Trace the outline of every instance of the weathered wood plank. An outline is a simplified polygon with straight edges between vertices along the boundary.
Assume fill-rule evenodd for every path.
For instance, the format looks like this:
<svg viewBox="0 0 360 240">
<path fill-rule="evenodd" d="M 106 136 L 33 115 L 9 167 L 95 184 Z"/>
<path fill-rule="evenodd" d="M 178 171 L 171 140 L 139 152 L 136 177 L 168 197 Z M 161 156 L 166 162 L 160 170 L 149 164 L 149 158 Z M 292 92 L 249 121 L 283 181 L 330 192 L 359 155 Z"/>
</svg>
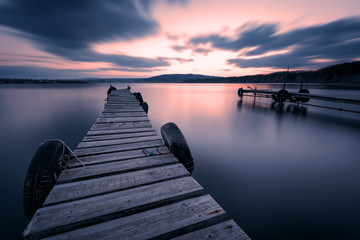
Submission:
<svg viewBox="0 0 360 240">
<path fill-rule="evenodd" d="M 104 113 L 115 113 L 130 112 L 144 112 L 143 108 L 139 106 L 140 107 L 135 108 L 123 109 L 119 108 L 113 109 L 105 109 L 101 112 Z"/>
<path fill-rule="evenodd" d="M 144 157 L 148 156 L 144 153 L 143 149 L 137 149 L 135 150 L 131 150 L 112 153 L 108 153 L 96 155 L 92 155 L 80 157 L 81 161 L 87 165 L 85 166 L 88 166 L 96 164 L 100 164 L 108 162 L 120 161 L 123 160 L 137 158 Z M 149 152 L 153 152 L 154 155 L 162 154 L 166 154 L 170 152 L 169 151 L 167 147 L 164 146 L 160 147 L 147 148 L 145 149 Z M 73 159 L 71 159 L 68 163 L 68 164 L 71 168 L 76 167 L 82 167 L 82 166 L 77 160 Z"/>
<path fill-rule="evenodd" d="M 80 229 L 58 235 L 48 239 L 82 239 L 87 240 L 104 238 L 109 239 L 150 239 L 154 238 L 159 239 L 167 239 L 175 236 L 181 233 L 185 233 L 205 227 L 226 219 L 227 217 L 224 211 L 209 195 L 199 197 L 185 200 L 172 204 L 132 215 Z"/>
<path fill-rule="evenodd" d="M 140 104 L 139 103 L 135 104 L 110 104 L 106 103 L 104 109 L 132 109 L 139 108 Z"/>
<path fill-rule="evenodd" d="M 139 104 L 140 102 L 136 98 L 128 97 L 109 97 L 105 100 L 109 103 L 109 102 L 114 103 L 135 103 Z"/>
<path fill-rule="evenodd" d="M 134 95 L 130 94 L 131 95 L 125 94 L 121 94 L 123 95 L 109 95 L 108 94 L 107 99 L 128 99 L 135 100 L 137 101 L 136 97 Z"/>
<path fill-rule="evenodd" d="M 133 101 L 129 101 L 125 102 L 117 100 L 109 100 L 104 104 L 106 105 L 121 106 L 135 106 L 140 105 L 140 102 L 137 100 Z"/>
<path fill-rule="evenodd" d="M 40 238 L 45 237 L 67 231 L 114 219 L 164 205 L 176 201 L 180 201 L 192 197 L 200 196 L 204 194 L 203 189 L 193 178 L 189 177 L 182 178 L 158 183 L 141 187 L 108 194 L 57 205 L 46 207 L 38 210 L 33 219 L 32 224 L 25 230 L 25 234 Z"/>
<path fill-rule="evenodd" d="M 178 160 L 171 154 L 165 154 L 163 155 L 151 156 L 121 161 L 106 163 L 95 165 L 78 168 L 75 168 L 63 170 L 56 182 L 57 184 L 61 184 L 67 182 L 77 181 L 97 177 L 101 177 L 103 176 L 117 174 L 149 168 L 178 163 Z"/>
<path fill-rule="evenodd" d="M 61 202 L 72 201 L 83 198 L 107 193 L 121 190 L 134 187 L 138 187 L 143 185 L 180 177 L 188 176 L 189 172 L 184 168 L 182 164 L 173 164 L 170 165 L 159 167 L 119 174 L 92 179 L 55 185 L 49 194 L 44 204 L 47 205 Z"/>
<path fill-rule="evenodd" d="M 130 112 L 114 113 L 102 113 L 101 116 L 105 118 L 105 117 L 107 118 L 116 117 L 114 118 L 119 117 L 140 117 L 147 116 L 147 114 L 143 111 L 141 112 Z"/>
<path fill-rule="evenodd" d="M 209 227 L 192 232 L 175 238 L 172 238 L 172 240 L 186 240 L 190 239 L 203 240 L 211 239 L 222 240 L 236 239 L 237 240 L 250 240 L 250 239 L 244 231 L 232 220 L 228 220 L 228 221 L 223 222 Z"/>
<path fill-rule="evenodd" d="M 137 122 L 131 122 L 113 123 L 102 123 L 94 124 L 91 129 L 92 130 L 107 130 L 125 128 L 140 128 L 151 127 L 151 123 L 148 121 L 139 121 Z"/>
<path fill-rule="evenodd" d="M 155 135 L 151 136 L 147 136 L 130 138 L 119 139 L 107 140 L 103 140 L 88 142 L 80 142 L 77 147 L 77 149 L 86 148 L 98 147 L 102 146 L 121 145 L 119 144 L 135 143 L 148 141 L 157 140 L 161 140 L 161 138 L 159 136 Z"/>
<path fill-rule="evenodd" d="M 85 142 L 95 141 L 104 140 L 120 139 L 131 138 L 149 136 L 154 136 L 158 134 L 154 131 L 149 131 L 147 132 L 139 132 L 133 133 L 115 134 L 101 135 L 89 136 L 85 136 L 82 141 Z"/>
<path fill-rule="evenodd" d="M 106 100 L 107 104 L 140 104 L 140 103 L 137 99 L 131 100 L 133 99 L 108 99 Z"/>
<path fill-rule="evenodd" d="M 139 128 L 121 129 L 103 130 L 91 130 L 87 132 L 87 136 L 103 135 L 112 134 L 118 134 L 129 133 L 144 132 L 151 131 L 155 131 L 155 129 L 151 127 Z"/>
<path fill-rule="evenodd" d="M 118 152 L 128 150 L 141 149 L 153 147 L 159 147 L 164 146 L 164 143 L 160 140 L 152 140 L 154 141 L 150 141 L 135 143 L 124 144 L 118 145 L 105 146 L 89 148 L 78 149 L 74 150 L 74 152 L 78 157 L 90 155 L 101 154 L 105 153 Z"/>
<path fill-rule="evenodd" d="M 125 122 L 130 122 L 145 121 L 149 121 L 149 118 L 146 116 L 142 116 L 140 117 L 122 117 L 104 118 L 100 118 L 96 119 L 95 123 L 108 123 Z"/>
</svg>

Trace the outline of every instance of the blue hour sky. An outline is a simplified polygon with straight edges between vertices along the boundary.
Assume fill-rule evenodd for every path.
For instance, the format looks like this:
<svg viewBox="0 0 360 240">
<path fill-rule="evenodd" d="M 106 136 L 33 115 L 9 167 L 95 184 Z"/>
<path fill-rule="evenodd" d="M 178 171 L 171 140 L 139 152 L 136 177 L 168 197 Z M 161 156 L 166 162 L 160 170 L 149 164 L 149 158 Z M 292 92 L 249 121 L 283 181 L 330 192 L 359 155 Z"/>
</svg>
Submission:
<svg viewBox="0 0 360 240">
<path fill-rule="evenodd" d="M 41 78 L 126 77 L 148 77 L 161 74 L 188 73 L 222 76 L 239 76 L 280 71 L 287 68 L 303 70 L 318 68 L 333 64 L 360 59 L 360 0 L 327 1 L 257 0 L 250 1 L 234 0 L 77 0 L 70 1 L 49 0 L 0 0 L 0 77 Z"/>
</svg>

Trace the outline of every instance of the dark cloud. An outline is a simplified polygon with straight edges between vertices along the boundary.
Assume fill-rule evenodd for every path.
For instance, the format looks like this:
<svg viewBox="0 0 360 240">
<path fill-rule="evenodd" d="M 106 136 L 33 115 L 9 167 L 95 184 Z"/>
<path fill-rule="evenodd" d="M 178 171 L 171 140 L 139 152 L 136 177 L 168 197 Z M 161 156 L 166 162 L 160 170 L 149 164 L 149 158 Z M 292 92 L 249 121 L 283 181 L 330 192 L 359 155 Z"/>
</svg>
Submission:
<svg viewBox="0 0 360 240">
<path fill-rule="evenodd" d="M 212 49 L 218 49 L 236 52 L 251 47 L 256 48 L 243 55 L 238 59 L 229 59 L 228 63 L 233 64 L 239 67 L 268 67 L 285 68 L 289 66 L 294 68 L 305 67 L 311 68 L 319 65 L 316 59 L 333 59 L 333 63 L 340 61 L 354 59 L 360 57 L 360 17 L 342 19 L 325 24 L 296 29 L 288 32 L 279 33 L 279 28 L 277 24 L 265 24 L 261 25 L 247 24 L 239 29 L 239 33 L 234 37 L 223 36 L 220 34 L 213 34 L 198 36 L 190 39 L 187 46 L 196 52 L 200 44 L 210 44 Z M 271 56 L 258 58 L 246 59 L 244 57 L 260 55 L 273 51 L 282 50 L 290 49 L 288 53 L 279 54 Z"/>
<path fill-rule="evenodd" d="M 197 47 L 199 48 L 197 48 L 193 50 L 196 54 L 197 53 L 207 56 L 210 52 L 214 51 L 212 49 Z"/>
<path fill-rule="evenodd" d="M 183 52 L 181 51 L 185 50 L 189 48 L 186 46 L 177 45 L 173 45 L 171 48 L 178 52 Z"/>
<path fill-rule="evenodd" d="M 0 66 L 0 78 L 24 78 L 47 79 L 71 79 L 80 78 L 91 77 L 95 76 L 90 73 L 92 72 L 96 73 L 96 70 L 90 70 L 68 69 L 56 69 L 46 68 L 31 66 Z"/>
<path fill-rule="evenodd" d="M 132 72 L 152 72 L 158 69 L 137 68 L 117 67 L 104 68 L 92 69 L 56 69 L 43 67 L 29 66 L 0 66 L 0 78 L 24 78 L 47 79 L 64 79 L 87 78 L 91 78 L 96 77 L 96 73 L 103 72 L 111 71 Z"/>
<path fill-rule="evenodd" d="M 166 0 L 168 4 L 172 5 L 175 4 L 181 5 L 185 5 L 190 1 L 188 0 Z"/>
<path fill-rule="evenodd" d="M 101 61 L 110 62 L 122 67 L 132 67 L 149 68 L 159 66 L 166 66 L 170 64 L 164 60 L 156 59 L 152 59 L 122 55 L 105 55 L 97 53 L 91 50 L 91 44 L 116 40 L 121 40 L 128 41 L 137 38 L 142 38 L 156 33 L 159 27 L 157 23 L 150 15 L 150 7 L 156 0 L 75 0 L 71 1 L 55 0 L 13 0 L 5 4 L 0 5 L 0 24 L 17 30 L 21 32 L 21 36 L 29 39 L 38 44 L 43 50 L 74 61 L 89 61 L 93 62 Z"/>
<path fill-rule="evenodd" d="M 153 69 L 141 68 L 133 68 L 119 67 L 116 67 L 112 68 L 100 68 L 96 70 L 103 71 L 115 71 L 132 72 L 151 72 L 155 71 Z"/>
<path fill-rule="evenodd" d="M 177 61 L 181 64 L 188 62 L 192 62 L 195 60 L 193 59 L 187 59 L 178 57 L 170 58 L 164 57 L 160 57 L 162 58 L 158 58 L 165 61 Z"/>
</svg>

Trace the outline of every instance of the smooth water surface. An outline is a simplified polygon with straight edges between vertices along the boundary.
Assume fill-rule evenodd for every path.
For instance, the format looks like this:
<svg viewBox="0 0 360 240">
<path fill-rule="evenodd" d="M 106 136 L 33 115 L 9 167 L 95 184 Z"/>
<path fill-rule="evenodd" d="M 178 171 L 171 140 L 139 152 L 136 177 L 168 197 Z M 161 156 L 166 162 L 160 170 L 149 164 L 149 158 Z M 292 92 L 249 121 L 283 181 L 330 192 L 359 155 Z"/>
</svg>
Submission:
<svg viewBox="0 0 360 240">
<path fill-rule="evenodd" d="M 272 100 L 248 97 L 241 99 L 237 96 L 238 88 L 248 86 L 237 84 L 134 84 L 131 91 L 140 91 L 149 105 L 149 117 L 155 129 L 159 132 L 160 127 L 167 122 L 175 122 L 183 132 L 191 149 L 195 162 L 195 169 L 193 175 L 240 226 L 254 239 L 360 239 L 358 227 L 360 223 L 360 173 L 360 114 L 349 113 L 304 106 L 297 110 L 293 104 L 287 104 L 281 109 L 276 106 L 271 108 Z M 2 235 L 10 239 L 20 238 L 21 234 L 27 223 L 22 211 L 22 188 L 28 165 L 39 143 L 47 139 L 56 138 L 64 140 L 71 148 L 75 148 L 102 111 L 108 85 L 86 84 L 88 85 L 12 85 L 0 86 L 1 156 L 3 171 L 1 176 L 2 202 Z M 360 91 L 342 90 L 326 90 L 314 89 L 312 93 L 360 99 Z M 258 84 L 258 88 L 268 89 L 272 87 Z M 345 105 L 324 103 L 330 106 L 342 107 Z M 127 87 L 119 84 L 118 89 Z M 321 102 L 311 101 L 313 105 Z"/>
</svg>

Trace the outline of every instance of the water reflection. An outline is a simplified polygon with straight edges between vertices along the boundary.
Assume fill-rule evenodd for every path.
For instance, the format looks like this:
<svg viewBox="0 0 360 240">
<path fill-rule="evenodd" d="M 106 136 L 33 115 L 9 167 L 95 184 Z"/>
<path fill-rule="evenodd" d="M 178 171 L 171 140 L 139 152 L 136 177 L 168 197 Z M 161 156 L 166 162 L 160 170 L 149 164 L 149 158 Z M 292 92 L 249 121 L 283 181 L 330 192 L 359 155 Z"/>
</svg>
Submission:
<svg viewBox="0 0 360 240">
<path fill-rule="evenodd" d="M 149 105 L 149 117 L 154 128 L 160 133 L 160 127 L 168 122 L 175 122 L 184 134 L 196 163 L 196 168 L 193 175 L 206 189 L 253 239 L 360 239 L 360 234 L 357 228 L 360 224 L 360 190 L 357 185 L 360 181 L 359 168 L 360 116 L 331 110 L 318 109 L 310 107 L 302 108 L 286 103 L 283 108 L 271 107 L 272 99 L 246 98 L 239 100 L 237 93 L 238 88 L 248 86 L 239 84 L 136 84 L 131 86 L 134 92 L 141 92 L 144 99 Z M 26 224 L 21 207 L 21 193 L 28 164 L 38 144 L 46 139 L 59 137 L 74 148 L 101 112 L 109 84 L 105 85 L 73 86 L 16 86 L 0 87 L 1 155 L 3 170 L 1 177 L 2 188 L 6 194 L 1 203 L 6 209 L 2 211 L 3 215 L 4 239 L 20 239 L 20 235 Z M 360 91 L 340 91 L 314 90 L 313 93 L 346 96 L 359 96 Z M 269 88 L 263 84 L 257 88 Z M 127 87 L 119 84 L 118 89 Z"/>
<path fill-rule="evenodd" d="M 237 103 L 237 107 L 238 111 L 241 111 L 244 105 L 245 107 L 255 111 L 267 111 L 270 109 L 274 111 L 279 114 L 284 114 L 282 113 L 297 115 L 304 117 L 307 115 L 307 108 L 308 107 L 299 105 L 300 104 L 290 103 L 282 104 L 278 102 L 272 102 L 270 105 L 267 101 L 264 105 L 264 102 L 258 102 L 260 101 L 256 99 L 258 98 L 253 98 L 248 101 L 244 101 L 244 98 L 240 98 Z"/>
</svg>

